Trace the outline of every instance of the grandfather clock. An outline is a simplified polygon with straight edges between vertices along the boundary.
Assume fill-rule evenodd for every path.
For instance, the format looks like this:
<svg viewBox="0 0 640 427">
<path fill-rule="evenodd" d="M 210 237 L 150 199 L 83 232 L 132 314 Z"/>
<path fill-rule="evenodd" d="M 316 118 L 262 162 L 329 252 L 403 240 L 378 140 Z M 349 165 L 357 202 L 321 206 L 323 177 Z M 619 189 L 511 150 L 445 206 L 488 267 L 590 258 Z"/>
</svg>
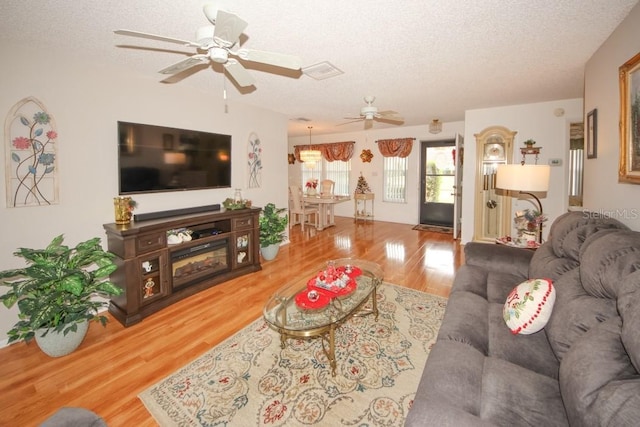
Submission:
<svg viewBox="0 0 640 427">
<path fill-rule="evenodd" d="M 476 156 L 477 160 L 476 175 L 474 241 L 495 241 L 496 238 L 508 235 L 511 229 L 511 198 L 502 190 L 496 188 L 496 174 L 498 165 L 510 163 L 512 158 L 514 137 L 518 133 L 501 126 L 492 126 L 475 135 L 476 139 Z"/>
</svg>

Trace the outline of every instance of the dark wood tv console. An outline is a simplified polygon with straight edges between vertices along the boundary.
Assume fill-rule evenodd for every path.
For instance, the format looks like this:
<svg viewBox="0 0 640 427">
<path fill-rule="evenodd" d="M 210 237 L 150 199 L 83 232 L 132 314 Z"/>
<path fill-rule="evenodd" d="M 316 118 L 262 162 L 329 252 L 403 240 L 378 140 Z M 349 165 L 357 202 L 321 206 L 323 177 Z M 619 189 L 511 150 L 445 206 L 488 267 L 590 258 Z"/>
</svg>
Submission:
<svg viewBox="0 0 640 427">
<path fill-rule="evenodd" d="M 111 223 L 103 225 L 107 235 L 108 250 L 117 256 L 116 263 L 119 267 L 111 276 L 111 280 L 125 291 L 112 299 L 109 308 L 110 313 L 125 326 L 130 326 L 177 301 L 232 278 L 260 270 L 259 239 L 259 208 L 247 208 L 238 210 L 225 210 L 205 213 L 189 214 L 122 225 Z M 190 230 L 192 240 L 174 244 L 168 243 L 168 236 L 181 229 Z"/>
</svg>

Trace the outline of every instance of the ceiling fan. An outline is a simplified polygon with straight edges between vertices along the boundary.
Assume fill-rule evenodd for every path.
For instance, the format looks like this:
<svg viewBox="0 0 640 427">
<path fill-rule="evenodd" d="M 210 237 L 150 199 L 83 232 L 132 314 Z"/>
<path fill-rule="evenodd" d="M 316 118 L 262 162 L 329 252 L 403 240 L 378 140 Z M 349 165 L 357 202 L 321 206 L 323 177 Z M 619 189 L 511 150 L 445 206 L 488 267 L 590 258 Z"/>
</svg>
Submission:
<svg viewBox="0 0 640 427">
<path fill-rule="evenodd" d="M 235 50 L 231 49 L 239 46 L 239 37 L 248 25 L 248 23 L 233 13 L 218 9 L 213 5 L 205 5 L 203 9 L 205 15 L 212 25 L 200 28 L 196 33 L 196 41 L 184 40 L 136 31 L 120 29 L 114 31 L 115 34 L 138 37 L 179 44 L 184 46 L 195 47 L 198 53 L 171 65 L 159 71 L 159 73 L 173 75 L 177 74 L 197 65 L 208 64 L 210 60 L 214 63 L 222 64 L 224 68 L 240 87 L 254 86 L 255 80 L 242 64 L 241 61 L 255 62 L 295 70 L 299 70 L 301 66 L 299 58 L 285 54 L 241 48 Z"/>
<path fill-rule="evenodd" d="M 364 99 L 366 105 L 361 108 L 360 113 L 358 117 L 345 117 L 349 122 L 342 123 L 340 126 L 358 121 L 365 121 L 365 129 L 371 128 L 374 120 L 384 122 L 388 122 L 396 124 L 402 124 L 404 121 L 404 117 L 398 116 L 396 111 L 386 110 L 388 111 L 378 111 L 377 107 L 372 105 L 375 100 L 375 96 L 365 96 Z"/>
</svg>

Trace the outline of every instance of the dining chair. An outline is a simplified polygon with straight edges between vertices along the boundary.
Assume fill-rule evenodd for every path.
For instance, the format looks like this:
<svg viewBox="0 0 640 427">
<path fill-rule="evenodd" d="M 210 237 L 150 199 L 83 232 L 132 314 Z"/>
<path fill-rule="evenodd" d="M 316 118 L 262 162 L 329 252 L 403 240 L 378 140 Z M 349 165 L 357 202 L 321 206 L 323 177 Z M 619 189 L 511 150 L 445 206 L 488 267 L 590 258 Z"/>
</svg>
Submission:
<svg viewBox="0 0 640 427">
<path fill-rule="evenodd" d="M 305 224 L 313 225 L 318 229 L 319 223 L 319 210 L 317 206 L 309 206 L 304 202 L 302 190 L 299 186 L 289 186 L 289 222 L 290 228 L 299 223 L 303 232 Z M 314 221 L 309 220 L 313 216 Z"/>
<path fill-rule="evenodd" d="M 327 179 L 321 181 L 320 186 L 320 193 L 321 197 L 333 197 L 334 194 L 335 182 L 331 180 Z"/>
</svg>

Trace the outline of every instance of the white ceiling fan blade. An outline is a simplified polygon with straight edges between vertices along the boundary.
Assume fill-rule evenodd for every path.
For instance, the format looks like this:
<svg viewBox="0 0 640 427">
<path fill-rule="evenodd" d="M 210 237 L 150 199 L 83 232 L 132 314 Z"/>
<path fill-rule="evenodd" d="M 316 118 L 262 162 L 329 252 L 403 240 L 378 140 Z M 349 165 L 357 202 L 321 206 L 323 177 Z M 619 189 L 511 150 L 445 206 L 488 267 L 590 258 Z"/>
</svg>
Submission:
<svg viewBox="0 0 640 427">
<path fill-rule="evenodd" d="M 231 76 L 236 82 L 239 86 L 244 87 L 251 86 L 255 84 L 255 80 L 243 66 L 238 62 L 232 59 L 230 59 L 224 66 Z"/>
<path fill-rule="evenodd" d="M 216 19 L 219 5 L 216 3 L 208 3 L 203 6 L 203 11 L 208 20 L 214 25 L 216 24 Z"/>
<path fill-rule="evenodd" d="M 230 47 L 236 43 L 244 30 L 249 24 L 236 15 L 232 13 L 221 10 L 219 9 L 215 22 L 214 40 L 223 46 Z"/>
<path fill-rule="evenodd" d="M 208 60 L 208 56 L 204 54 L 197 54 L 173 64 L 159 71 L 159 73 L 164 74 L 175 74 L 197 65 L 204 63 Z"/>
<path fill-rule="evenodd" d="M 150 39 L 161 41 L 169 42 L 179 44 L 186 46 L 200 47 L 199 44 L 191 41 L 178 39 L 141 32 L 137 31 L 127 30 L 115 30 L 114 33 L 120 35 L 131 36 Z"/>
<path fill-rule="evenodd" d="M 390 110 L 385 110 L 387 111 L 382 111 L 377 113 L 375 116 L 376 119 L 384 121 L 393 122 L 397 122 L 401 123 L 404 122 L 404 118 L 400 116 L 398 116 L 396 111 Z"/>
<path fill-rule="evenodd" d="M 341 126 L 353 123 L 362 121 L 362 119 L 355 119 L 342 123 L 335 125 L 337 126 Z"/>
<path fill-rule="evenodd" d="M 298 57 L 291 55 L 265 51 L 246 49 L 240 49 L 236 52 L 232 52 L 233 54 L 246 61 L 257 62 L 284 68 L 295 70 L 299 70 L 301 67 L 301 61 Z"/>
<path fill-rule="evenodd" d="M 381 116 L 381 115 L 376 116 L 376 117 L 378 120 L 391 122 L 400 122 L 400 123 L 404 122 L 404 118 L 400 116 L 386 115 Z"/>
</svg>

